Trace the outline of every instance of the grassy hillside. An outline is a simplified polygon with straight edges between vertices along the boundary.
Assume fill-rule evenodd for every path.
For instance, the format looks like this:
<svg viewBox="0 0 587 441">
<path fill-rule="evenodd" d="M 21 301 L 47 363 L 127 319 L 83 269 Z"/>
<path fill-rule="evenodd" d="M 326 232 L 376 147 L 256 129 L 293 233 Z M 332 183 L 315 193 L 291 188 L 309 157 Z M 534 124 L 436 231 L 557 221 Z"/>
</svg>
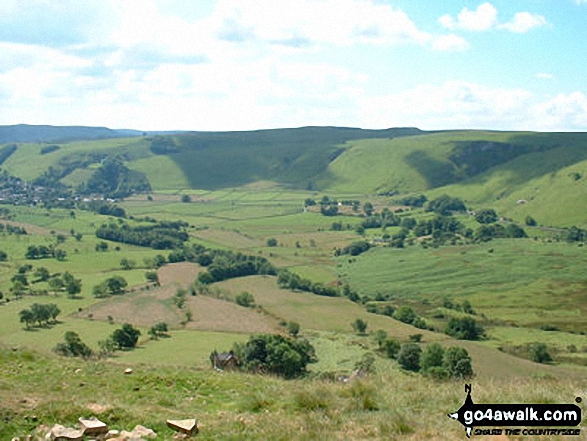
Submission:
<svg viewBox="0 0 587 441">
<path fill-rule="evenodd" d="M 542 225 L 564 226 L 587 225 L 587 221 L 581 209 L 587 199 L 587 133 L 543 133 L 464 131 L 426 133 L 413 129 L 368 130 L 327 127 L 307 127 L 303 128 L 242 132 L 207 132 L 178 135 L 73 142 L 52 147 L 41 144 L 24 144 L 15 149 L 6 145 L 3 169 L 26 180 L 33 180 L 51 168 L 63 183 L 75 187 L 87 181 L 108 156 L 118 156 L 130 169 L 144 174 L 155 192 L 181 192 L 188 189 L 209 191 L 255 185 L 278 185 L 282 187 L 327 192 L 331 194 L 418 193 L 425 192 L 430 198 L 445 193 L 461 197 L 475 208 L 491 205 L 504 215 L 521 222 L 529 213 Z"/>
</svg>

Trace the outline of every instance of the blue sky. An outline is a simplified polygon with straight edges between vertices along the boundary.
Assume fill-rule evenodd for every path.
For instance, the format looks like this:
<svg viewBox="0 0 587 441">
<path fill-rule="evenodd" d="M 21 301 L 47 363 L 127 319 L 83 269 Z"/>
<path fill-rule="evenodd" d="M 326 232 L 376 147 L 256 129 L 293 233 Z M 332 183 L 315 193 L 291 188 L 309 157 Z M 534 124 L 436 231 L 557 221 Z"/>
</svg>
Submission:
<svg viewBox="0 0 587 441">
<path fill-rule="evenodd" d="M 37 0 L 1 0 L 0 5 L 0 124 L 92 125 L 145 130 L 245 130 L 312 125 L 326 125 L 371 128 L 414 126 L 424 129 L 474 129 L 564 131 L 587 131 L 587 0 L 431 1 L 401 0 Z"/>
</svg>

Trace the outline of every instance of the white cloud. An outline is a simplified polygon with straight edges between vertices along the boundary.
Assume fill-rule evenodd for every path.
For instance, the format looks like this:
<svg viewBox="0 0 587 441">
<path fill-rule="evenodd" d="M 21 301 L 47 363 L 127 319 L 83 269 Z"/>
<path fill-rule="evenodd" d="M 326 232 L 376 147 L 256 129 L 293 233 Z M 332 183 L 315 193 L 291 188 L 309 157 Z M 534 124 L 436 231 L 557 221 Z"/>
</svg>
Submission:
<svg viewBox="0 0 587 441">
<path fill-rule="evenodd" d="M 458 81 L 448 81 L 441 85 L 422 85 L 401 93 L 385 96 L 368 98 L 362 101 L 362 110 L 371 109 L 372 114 L 369 126 L 383 127 L 400 126 L 416 126 L 429 129 L 446 128 L 510 128 L 523 126 L 525 110 L 533 95 L 528 91 L 521 89 L 496 89 L 473 83 Z"/>
<path fill-rule="evenodd" d="M 448 14 L 441 16 L 438 20 L 441 25 L 446 28 L 451 30 L 462 29 L 470 31 L 487 31 L 495 28 L 500 29 L 504 29 L 516 33 L 525 33 L 534 28 L 546 25 L 547 21 L 545 17 L 540 15 L 527 12 L 519 12 L 515 14 L 511 21 L 500 24 L 497 17 L 498 13 L 497 9 L 490 3 L 486 2 L 477 7 L 473 12 L 466 7 L 460 12 L 455 20 L 452 16 Z"/>
<path fill-rule="evenodd" d="M 471 31 L 485 31 L 490 29 L 497 24 L 497 9 L 489 2 L 481 4 L 474 12 L 465 7 L 458 15 L 456 20 L 448 14 L 440 17 L 439 22 L 445 27 L 449 29 L 463 29 Z"/>
<path fill-rule="evenodd" d="M 427 42 L 431 36 L 420 30 L 403 11 L 395 9 L 388 5 L 375 3 L 367 0 L 293 0 L 285 2 L 276 2 L 272 0 L 255 0 L 244 2 L 236 0 L 221 0 L 216 6 L 214 14 L 216 22 L 222 23 L 218 33 L 221 38 L 233 41 L 245 41 L 249 39 L 256 39 L 270 43 L 306 46 L 313 44 L 328 44 L 342 46 L 357 43 L 390 44 L 399 44 L 412 42 L 421 44 Z"/>
<path fill-rule="evenodd" d="M 536 105 L 530 110 L 530 114 L 539 122 L 540 126 L 539 130 L 550 131 L 583 130 L 587 129 L 587 98 L 583 92 L 577 91 L 567 94 L 560 94 L 551 99 Z"/>
<path fill-rule="evenodd" d="M 507 89 L 501 88 L 493 88 L 478 84 L 459 81 L 448 81 L 439 85 L 422 85 L 401 93 L 372 97 L 365 97 L 358 100 L 362 114 L 361 126 L 377 128 L 400 126 L 415 126 L 425 129 L 484 129 L 507 130 L 562 131 L 587 130 L 587 97 L 584 92 L 576 91 L 569 94 L 559 94 L 553 98 L 536 95 L 522 88 Z"/>
<path fill-rule="evenodd" d="M 543 80 L 547 80 L 554 79 L 554 77 L 552 74 L 548 73 L 538 73 L 537 75 L 536 73 L 536 78 Z"/>
<path fill-rule="evenodd" d="M 463 38 L 454 34 L 448 34 L 436 38 L 433 43 L 433 48 L 440 51 L 464 51 L 470 48 L 469 43 Z"/>
<path fill-rule="evenodd" d="M 528 12 L 519 12 L 521 13 L 516 13 L 512 21 L 499 25 L 499 29 L 505 29 L 515 33 L 525 33 L 532 29 L 536 27 L 544 26 L 547 22 L 546 17 L 536 14 L 532 14 Z"/>
</svg>

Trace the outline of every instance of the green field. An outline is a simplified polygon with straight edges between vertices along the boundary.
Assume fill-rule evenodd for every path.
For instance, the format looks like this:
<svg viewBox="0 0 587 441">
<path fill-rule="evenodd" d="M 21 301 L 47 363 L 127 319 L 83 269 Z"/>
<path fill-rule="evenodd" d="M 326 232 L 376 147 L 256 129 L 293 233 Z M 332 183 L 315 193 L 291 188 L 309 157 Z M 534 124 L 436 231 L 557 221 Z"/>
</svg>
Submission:
<svg viewBox="0 0 587 441">
<path fill-rule="evenodd" d="M 565 243 L 566 226 L 587 227 L 587 135 L 472 131 L 427 133 L 412 130 L 360 131 L 356 129 L 308 128 L 281 131 L 195 133 L 172 137 L 175 151 L 155 155 L 149 137 L 63 143 L 59 149 L 41 156 L 42 144 L 23 144 L 3 163 L 3 169 L 30 182 L 52 167 L 72 168 L 60 181 L 75 188 L 86 181 L 108 155 L 120 155 L 127 168 L 145 173 L 154 191 L 114 202 L 126 211 L 126 219 L 96 214 L 76 202 L 68 208 L 47 208 L 39 204 L 2 205 L 0 223 L 26 228 L 28 235 L 0 234 L 0 250 L 8 255 L 0 265 L 0 415 L 7 424 L 0 426 L 0 439 L 29 433 L 39 425 L 28 418 L 34 414 L 40 424 L 70 423 L 89 411 L 122 427 L 141 423 L 172 439 L 163 418 L 197 416 L 202 425 L 201 439 L 456 439 L 464 434 L 445 414 L 461 406 L 464 394 L 461 380 L 439 381 L 405 370 L 378 350 L 372 334 L 379 329 L 403 343 L 420 337 L 422 349 L 433 342 L 466 348 L 472 359 L 476 402 L 570 402 L 584 392 L 587 375 L 587 258 L 585 242 Z M 96 229 L 104 224 L 152 225 L 146 217 L 161 221 L 186 221 L 187 248 L 193 244 L 267 259 L 277 270 L 285 269 L 313 282 L 341 288 L 347 283 L 359 298 L 330 297 L 278 288 L 276 276 L 236 277 L 195 289 L 180 308 L 176 302 L 179 288 L 188 289 L 209 262 L 178 262 L 156 269 L 162 286 L 146 286 L 155 255 L 169 256 L 170 252 L 106 240 L 108 251 L 96 252 Z M 524 226 L 529 238 L 480 242 L 460 237 L 457 245 L 423 246 L 412 234 L 403 249 L 386 247 L 388 238 L 401 232 L 401 226 L 357 230 L 365 216 L 342 204 L 338 216 L 322 216 L 319 205 L 304 207 L 305 199 L 371 202 L 377 214 L 387 207 L 403 219 L 432 220 L 432 213 L 398 204 L 403 196 L 425 194 L 429 200 L 446 193 L 463 199 L 469 209 L 494 208 L 500 216 Z M 289 381 L 270 376 L 212 371 L 208 357 L 213 350 L 226 351 L 257 333 L 286 334 L 289 321 L 300 324 L 300 338 L 307 338 L 316 350 L 317 362 L 309 365 L 307 377 Z M 115 351 L 109 358 L 84 360 L 58 356 L 52 349 L 72 330 L 93 350 L 124 322 L 137 326 L 142 334 L 135 350 Z M 35 303 L 55 303 L 61 310 L 56 323 L 26 329 L 18 314 Z M 479 341 L 456 340 L 443 333 L 451 317 L 474 318 L 486 331 Z M 46 268 L 52 276 L 69 272 L 81 280 L 81 292 L 69 299 L 64 291 L 52 292 L 47 281 L 35 281 L 38 268 Z M 409 305 L 430 329 L 420 329 L 380 313 L 385 306 L 394 309 Z M 93 287 L 116 275 L 129 283 L 124 293 L 95 299 Z M 368 353 L 375 357 L 375 371 L 360 381 L 341 383 L 336 377 L 351 374 Z M 67 252 L 65 258 L 26 259 L 25 254 L 31 245 L 51 247 Z M 554 360 L 548 364 L 529 361 L 529 347 L 543 342 Z M 368 241 L 373 248 L 357 256 L 334 254 L 355 241 Z M 153 341 L 147 332 L 157 321 L 169 324 L 169 335 Z M 26 274 L 29 283 L 22 298 L 13 293 L 18 272 Z M 455 217 L 473 231 L 480 226 L 472 214 L 462 212 Z M 236 295 L 246 291 L 254 296 L 253 308 L 236 304 Z M 367 322 L 367 334 L 356 334 L 351 325 L 358 318 Z M 528 214 L 539 223 L 534 227 L 523 225 Z M 121 268 L 123 259 L 130 261 L 130 269 Z M 335 222 L 342 223 L 342 231 L 332 229 Z M 475 310 L 464 313 L 465 301 Z M 130 365 L 134 375 L 122 374 Z"/>
</svg>

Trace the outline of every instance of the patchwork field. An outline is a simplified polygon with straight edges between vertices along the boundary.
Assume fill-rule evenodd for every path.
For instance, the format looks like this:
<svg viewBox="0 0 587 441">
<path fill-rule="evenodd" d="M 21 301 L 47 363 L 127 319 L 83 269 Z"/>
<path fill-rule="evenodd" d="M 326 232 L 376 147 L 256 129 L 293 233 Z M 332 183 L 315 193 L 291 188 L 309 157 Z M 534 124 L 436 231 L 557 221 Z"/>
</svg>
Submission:
<svg viewBox="0 0 587 441">
<path fill-rule="evenodd" d="M 0 248 L 7 256 L 0 264 L 0 406 L 0 438 L 7 439 L 35 428 L 30 415 L 45 424 L 56 421 L 73 424 L 79 415 L 89 411 L 117 423 L 150 425 L 170 440 L 160 417 L 198 414 L 202 439 L 457 439 L 464 436 L 460 426 L 445 416 L 462 405 L 464 380 L 438 380 L 400 368 L 397 359 L 387 357 L 373 337 L 378 329 L 402 343 L 415 342 L 424 350 L 433 343 L 465 348 L 472 357 L 474 394 L 477 402 L 570 402 L 585 395 L 587 372 L 587 256 L 584 238 L 571 244 L 564 240 L 570 226 L 587 227 L 585 208 L 587 165 L 585 134 L 547 134 L 480 132 L 411 133 L 403 138 L 393 131 L 357 133 L 352 129 L 307 129 L 223 134 L 195 134 L 171 137 L 176 146 L 168 153 L 154 153 L 151 137 L 67 143 L 42 156 L 42 144 L 21 144 L 3 165 L 3 169 L 30 181 L 56 166 L 69 171 L 59 181 L 75 188 L 89 179 L 102 165 L 101 160 L 117 152 L 127 168 L 144 173 L 154 190 L 111 203 L 125 209 L 125 218 L 97 214 L 88 206 L 44 207 L 43 203 L 2 205 L 0 224 L 26 228 L 28 235 L 0 233 Z M 306 378 L 288 381 L 269 376 L 211 371 L 209 353 L 231 350 L 234 343 L 246 343 L 252 335 L 267 333 L 287 336 L 290 323 L 300 324 L 299 338 L 307 339 L 316 349 L 317 362 L 309 364 Z M 445 193 L 463 198 L 469 210 L 453 216 L 474 232 L 443 245 L 431 244 L 434 234 L 415 237 L 398 225 L 361 230 L 367 201 L 372 204 L 377 216 L 386 208 L 417 222 L 434 220 L 436 214 L 400 203 L 401 197 L 424 195 L 430 200 Z M 101 240 L 95 232 L 104 223 L 130 228 L 178 220 L 185 221 L 186 242 L 173 252 L 164 245 L 134 246 L 123 239 Z M 265 258 L 273 267 L 331 287 L 349 286 L 357 295 L 330 297 L 278 288 L 276 276 L 234 277 L 252 269 L 238 266 L 242 255 Z M 105 359 L 82 360 L 58 356 L 53 350 L 71 330 L 94 351 L 125 322 L 141 331 L 136 349 L 118 350 Z M 494 207 L 505 226 L 514 221 L 525 229 L 530 238 L 475 241 L 473 234 L 480 225 L 473 212 Z M 478 341 L 457 340 L 444 333 L 450 319 L 470 318 L 485 329 Z M 22 311 L 36 304 L 54 303 L 60 311 L 56 320 L 44 325 L 21 322 Z M 49 281 L 68 272 L 81 282 L 81 290 L 68 296 L 65 287 L 52 287 Z M 350 374 L 372 358 L 374 369 L 362 380 L 343 383 L 335 379 Z M 102 296 L 96 287 L 113 278 L 125 280 L 126 286 L 116 294 Z M 529 349 L 541 342 L 554 361 L 542 363 L 530 362 Z M 418 328 L 390 316 L 407 306 L 422 320 Z M 368 242 L 372 248 L 358 255 L 334 256 L 342 249 L 359 240 Z M 26 253 L 33 246 L 66 252 L 63 257 L 29 258 Z M 215 268 L 228 279 L 205 286 L 195 283 L 199 276 Z M 337 216 L 322 216 L 320 202 L 324 196 L 340 202 Z M 167 335 L 151 338 L 149 330 L 160 321 L 168 325 Z M 237 305 L 235 297 L 245 291 L 255 298 L 252 307 Z M 410 234 L 404 249 L 388 246 L 394 235 Z M 201 261 L 188 252 L 194 243 L 208 248 Z M 359 334 L 352 325 L 358 318 L 366 322 L 368 331 Z M 133 367 L 135 374 L 125 377 L 124 368 Z M 525 225 L 529 215 L 538 225 Z M 203 263 L 175 262 L 185 258 Z M 308 198 L 318 204 L 305 207 Z M 160 286 L 152 280 L 155 270 Z"/>
</svg>

